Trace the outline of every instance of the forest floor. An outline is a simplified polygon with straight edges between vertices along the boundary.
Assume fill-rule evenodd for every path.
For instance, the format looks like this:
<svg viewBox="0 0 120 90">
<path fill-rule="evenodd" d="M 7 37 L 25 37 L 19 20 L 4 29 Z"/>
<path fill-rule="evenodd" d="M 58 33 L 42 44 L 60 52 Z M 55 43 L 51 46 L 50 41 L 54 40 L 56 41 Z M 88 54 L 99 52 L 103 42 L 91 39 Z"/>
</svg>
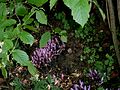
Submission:
<svg viewBox="0 0 120 90">
<path fill-rule="evenodd" d="M 88 69 L 92 67 L 91 65 L 87 63 L 87 60 L 85 61 L 80 61 L 80 57 L 83 53 L 86 46 L 90 46 L 94 48 L 96 48 L 95 46 L 96 42 L 98 42 L 101 46 L 103 49 L 104 50 L 100 53 L 97 54 L 100 55 L 101 59 L 104 55 L 104 54 L 108 53 L 111 45 L 112 45 L 112 38 L 109 30 L 106 25 L 102 22 L 98 20 L 95 25 L 94 28 L 96 28 L 95 34 L 91 34 L 92 39 L 93 37 L 93 41 L 92 41 L 87 44 L 86 43 L 86 37 L 84 40 L 79 38 L 76 38 L 75 31 L 75 26 L 78 26 L 76 25 L 74 26 L 70 25 L 70 27 L 67 31 L 67 40 L 66 47 L 65 51 L 62 52 L 60 56 L 58 56 L 56 60 L 52 61 L 48 66 L 44 66 L 39 69 L 38 68 L 39 74 L 39 78 L 45 78 L 48 74 L 51 75 L 55 82 L 55 85 L 60 87 L 64 90 L 69 90 L 71 86 L 72 88 L 73 83 L 77 83 L 80 78 L 84 78 L 84 68 L 86 68 Z M 7 74 L 9 74 L 7 79 L 5 79 L 2 77 L 0 77 L 0 90 L 11 90 L 13 89 L 12 84 L 12 82 L 16 77 L 20 79 L 21 83 L 28 88 L 25 90 L 32 90 L 31 87 L 32 89 L 31 83 L 32 83 L 30 78 L 32 77 L 29 72 L 28 73 L 27 67 L 23 67 L 17 64 L 14 65 L 16 66 L 10 68 L 8 72 L 10 72 Z M 65 22 L 61 24 L 62 21 L 58 20 L 58 22 L 55 18 L 49 17 L 51 18 L 49 23 L 54 26 L 51 28 L 56 28 L 57 27 L 65 29 L 63 28 L 65 28 L 64 24 Z M 46 26 L 42 27 L 40 27 L 40 30 L 42 30 L 42 32 L 48 31 L 52 31 L 50 27 Z M 29 53 L 32 51 L 31 48 L 27 48 L 27 46 L 23 45 L 23 48 Z M 120 77 L 119 72 L 115 73 L 113 72 L 113 73 L 111 72 L 111 76 L 114 73 L 114 78 L 118 77 L 116 78 Z M 100 35 L 101 32 L 105 34 L 104 35 L 103 37 L 101 36 Z M 32 48 L 36 47 L 38 45 L 34 45 Z M 36 38 L 37 39 L 38 35 L 34 35 Z M 110 52 L 110 53 L 114 53 L 114 50 Z M 97 41 L 97 39 L 101 39 L 99 40 Z M 94 40 L 95 38 L 96 40 L 96 41 Z M 89 54 L 88 57 L 90 56 Z M 87 59 L 89 58 L 85 58 Z M 40 32 L 41 34 L 41 31 Z M 28 51 L 29 50 L 31 51 Z"/>
</svg>

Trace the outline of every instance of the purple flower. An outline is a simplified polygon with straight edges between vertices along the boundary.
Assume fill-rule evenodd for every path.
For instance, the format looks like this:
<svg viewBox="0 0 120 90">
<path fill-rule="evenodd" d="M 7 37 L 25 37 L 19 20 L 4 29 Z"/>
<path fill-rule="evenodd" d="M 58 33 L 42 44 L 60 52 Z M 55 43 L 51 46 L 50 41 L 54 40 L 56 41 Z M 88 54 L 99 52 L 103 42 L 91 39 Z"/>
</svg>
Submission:
<svg viewBox="0 0 120 90">
<path fill-rule="evenodd" d="M 89 85 L 87 85 L 82 81 L 80 79 L 78 84 L 74 84 L 70 89 L 71 90 L 90 90 L 91 88 L 91 86 Z"/>
<path fill-rule="evenodd" d="M 91 70 L 90 68 L 88 75 L 88 76 L 92 81 L 96 83 L 96 85 L 101 85 L 103 82 L 103 77 L 101 77 L 99 72 L 96 70 Z"/>
<path fill-rule="evenodd" d="M 90 68 L 88 76 L 93 80 L 100 79 L 100 74 L 95 70 L 91 70 Z"/>
<path fill-rule="evenodd" d="M 36 48 L 33 52 L 30 57 L 31 57 L 32 61 L 32 62 L 36 67 L 40 68 L 42 64 L 43 65 L 48 64 L 50 62 L 54 59 L 55 59 L 58 54 L 59 56 L 64 49 L 65 51 L 65 44 L 61 41 L 59 37 L 55 35 L 55 37 L 54 35 L 52 39 L 48 41 L 46 46 L 42 48 Z"/>
</svg>

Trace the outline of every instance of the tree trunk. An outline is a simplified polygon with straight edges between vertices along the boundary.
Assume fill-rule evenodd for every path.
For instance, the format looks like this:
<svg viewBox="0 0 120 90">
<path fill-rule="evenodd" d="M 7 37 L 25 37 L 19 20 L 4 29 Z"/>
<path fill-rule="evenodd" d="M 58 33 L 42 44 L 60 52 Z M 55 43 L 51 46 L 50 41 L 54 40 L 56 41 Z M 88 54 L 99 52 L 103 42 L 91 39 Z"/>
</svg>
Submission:
<svg viewBox="0 0 120 90">
<path fill-rule="evenodd" d="M 120 22 L 120 0 L 117 0 L 117 8 L 118 14 L 119 24 Z"/>
<path fill-rule="evenodd" d="M 114 9 L 113 5 L 112 0 L 106 0 L 106 4 L 107 16 L 108 23 L 110 30 L 112 34 L 112 37 L 115 49 L 116 54 L 118 61 L 120 67 L 120 57 L 119 50 L 118 45 L 119 47 L 117 36 L 117 32 L 115 22 L 115 16 Z M 117 1 L 120 2 L 119 0 Z M 118 7 L 120 7 L 119 5 Z"/>
</svg>

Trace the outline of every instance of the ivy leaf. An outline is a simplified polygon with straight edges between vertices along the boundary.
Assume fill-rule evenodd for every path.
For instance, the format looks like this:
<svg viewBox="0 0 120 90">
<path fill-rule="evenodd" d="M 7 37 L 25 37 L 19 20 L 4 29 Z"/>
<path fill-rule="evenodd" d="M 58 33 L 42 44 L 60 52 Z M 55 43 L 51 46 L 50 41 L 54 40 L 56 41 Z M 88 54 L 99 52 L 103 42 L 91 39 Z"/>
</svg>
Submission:
<svg viewBox="0 0 120 90">
<path fill-rule="evenodd" d="M 55 4 L 56 4 L 57 0 L 50 0 L 50 11 L 52 9 Z"/>
<path fill-rule="evenodd" d="M 28 57 L 27 53 L 21 50 L 17 49 L 15 49 L 12 53 L 13 59 L 17 61 L 17 63 L 19 63 L 23 66 L 28 66 L 29 57 Z"/>
<path fill-rule="evenodd" d="M 77 1 L 71 0 L 63 0 L 65 5 L 67 6 L 71 9 L 73 18 L 75 21 L 83 27 L 88 20 L 89 16 L 89 14 L 91 6 L 88 2 L 88 0 L 75 0 Z"/>
<path fill-rule="evenodd" d="M 50 40 L 51 36 L 50 32 L 45 32 L 42 36 L 39 43 L 40 48 L 43 47 L 47 44 L 48 40 Z"/>
<path fill-rule="evenodd" d="M 13 43 L 12 40 L 8 39 L 6 39 L 4 40 L 3 49 L 8 50 L 12 48 L 13 47 Z"/>
<path fill-rule="evenodd" d="M 29 33 L 25 31 L 22 31 L 19 36 L 21 41 L 23 41 L 23 43 L 32 45 L 34 42 L 34 37 Z"/>
<path fill-rule="evenodd" d="M 26 8 L 22 3 L 18 3 L 16 6 L 16 14 L 20 16 L 23 16 L 28 12 Z"/>
<path fill-rule="evenodd" d="M 37 19 L 39 23 L 47 25 L 47 18 L 45 14 L 42 10 L 38 10 L 40 11 L 36 11 L 36 19 Z"/>
<path fill-rule="evenodd" d="M 28 2 L 28 3 L 38 6 L 38 7 L 41 6 L 47 2 L 49 0 L 27 0 Z"/>
<path fill-rule="evenodd" d="M 28 65 L 28 71 L 29 71 L 31 75 L 35 76 L 37 74 L 37 70 L 31 62 L 29 62 Z"/>
</svg>

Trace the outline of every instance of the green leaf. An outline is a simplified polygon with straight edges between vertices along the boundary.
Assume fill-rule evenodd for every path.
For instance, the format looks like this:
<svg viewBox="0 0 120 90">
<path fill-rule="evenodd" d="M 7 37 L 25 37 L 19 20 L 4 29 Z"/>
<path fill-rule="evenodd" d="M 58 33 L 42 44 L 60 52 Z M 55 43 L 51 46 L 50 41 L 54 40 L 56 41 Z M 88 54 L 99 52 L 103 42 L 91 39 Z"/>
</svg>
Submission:
<svg viewBox="0 0 120 90">
<path fill-rule="evenodd" d="M 0 40 L 1 42 L 4 38 L 4 31 L 1 31 L 0 29 Z"/>
<path fill-rule="evenodd" d="M 8 9 L 8 11 L 10 15 L 11 18 L 14 12 L 15 7 L 14 6 L 14 1 L 10 1 L 10 5 Z"/>
<path fill-rule="evenodd" d="M 23 15 L 27 14 L 27 12 L 28 12 L 26 8 L 22 3 L 18 3 L 16 6 L 16 14 L 20 16 L 25 16 Z"/>
<path fill-rule="evenodd" d="M 57 0 L 50 0 L 50 11 L 52 9 L 55 4 L 56 4 Z"/>
<path fill-rule="evenodd" d="M 38 10 L 40 11 L 36 11 L 36 19 L 37 19 L 39 23 L 47 25 L 47 18 L 45 14 L 42 10 Z"/>
<path fill-rule="evenodd" d="M 104 88 L 103 87 L 99 87 L 99 88 L 96 89 L 98 90 L 104 90 Z"/>
<path fill-rule="evenodd" d="M 0 2 L 6 2 L 6 0 L 0 0 Z M 1 9 L 0 8 L 0 10 L 1 10 Z"/>
<path fill-rule="evenodd" d="M 25 24 L 28 25 L 26 24 L 30 24 L 35 20 L 33 18 L 29 18 L 26 22 Z"/>
<path fill-rule="evenodd" d="M 75 0 L 77 1 L 71 0 L 63 0 L 66 6 L 67 6 L 71 9 L 73 18 L 75 21 L 83 27 L 88 20 L 89 16 L 89 14 L 91 6 L 89 3 L 89 0 Z"/>
<path fill-rule="evenodd" d="M 39 31 L 34 27 L 29 25 L 25 25 L 24 27 L 32 31 L 37 32 Z"/>
<path fill-rule="evenodd" d="M 56 86 L 53 86 L 52 84 L 51 89 L 52 90 L 61 90 L 61 88 Z"/>
<path fill-rule="evenodd" d="M 61 36 L 61 40 L 64 42 L 67 42 L 67 36 Z"/>
<path fill-rule="evenodd" d="M 28 2 L 28 3 L 38 6 L 38 7 L 41 6 L 47 2 L 49 0 L 27 0 Z"/>
<path fill-rule="evenodd" d="M 28 71 L 29 71 L 31 75 L 35 76 L 37 74 L 37 70 L 31 62 L 29 62 L 28 67 Z"/>
<path fill-rule="evenodd" d="M 5 50 L 9 50 L 13 47 L 13 43 L 12 40 L 8 39 L 5 39 L 4 42 L 3 47 Z"/>
<path fill-rule="evenodd" d="M 54 29 L 54 33 L 61 33 L 61 29 L 58 27 Z"/>
<path fill-rule="evenodd" d="M 9 60 L 9 56 L 7 51 L 3 50 L 2 55 L 2 61 L 3 67 L 6 67 L 9 63 L 10 65 Z"/>
<path fill-rule="evenodd" d="M 19 3 L 24 1 L 26 0 L 16 0 L 16 3 Z"/>
<path fill-rule="evenodd" d="M 5 77 L 3 78 L 7 78 L 7 72 L 4 66 L 3 68 L 2 66 L 1 71 L 2 69 L 2 75 Z"/>
<path fill-rule="evenodd" d="M 95 66 L 98 70 L 102 71 L 104 67 L 104 64 L 102 62 L 98 61 L 95 62 Z"/>
<path fill-rule="evenodd" d="M 67 42 L 67 34 L 66 30 L 62 30 L 59 34 L 61 35 L 61 39 L 63 42 Z"/>
<path fill-rule="evenodd" d="M 108 65 L 109 64 L 109 60 L 106 60 L 105 63 L 105 65 Z"/>
<path fill-rule="evenodd" d="M 14 28 L 14 29 L 12 33 L 13 37 L 18 37 L 18 36 L 20 33 L 19 27 L 18 27 Z"/>
<path fill-rule="evenodd" d="M 90 53 L 91 51 L 89 47 L 85 47 L 84 49 L 84 53 Z"/>
<path fill-rule="evenodd" d="M 4 28 L 8 26 L 10 26 L 16 24 L 16 20 L 14 19 L 7 19 L 9 20 L 5 20 L 0 26 L 0 28 Z"/>
<path fill-rule="evenodd" d="M 105 55 L 107 59 L 108 57 L 109 59 L 110 55 L 108 53 Z"/>
<path fill-rule="evenodd" d="M 42 36 L 39 43 L 40 45 L 39 44 L 40 48 L 45 46 L 47 44 L 48 40 L 52 39 L 51 38 L 51 36 L 50 32 L 45 32 Z"/>
<path fill-rule="evenodd" d="M 22 84 L 21 80 L 17 77 L 16 76 L 11 84 L 13 87 L 14 85 L 14 90 L 25 90 L 24 86 L 23 88 L 23 82 Z"/>
<path fill-rule="evenodd" d="M 30 10 L 32 11 L 28 14 L 24 16 L 26 17 L 23 18 L 23 23 L 24 21 L 23 25 L 30 24 L 28 22 L 30 21 L 30 17 L 37 11 L 33 10 L 34 11 Z M 33 7 L 32 9 L 34 9 Z"/>
<path fill-rule="evenodd" d="M 21 64 L 23 66 L 28 66 L 29 57 L 28 57 L 27 53 L 21 50 L 17 49 L 15 49 L 12 53 L 13 59 L 17 61 L 17 63 Z"/>
<path fill-rule="evenodd" d="M 54 82 L 54 81 L 51 76 L 52 75 L 48 75 L 47 78 L 48 83 L 51 84 Z"/>
<path fill-rule="evenodd" d="M 6 4 L 4 3 L 0 3 L 0 20 L 2 20 L 2 18 L 5 18 L 7 14 Z"/>
<path fill-rule="evenodd" d="M 19 36 L 21 41 L 23 41 L 23 43 L 32 45 L 34 42 L 34 37 L 29 33 L 25 31 L 22 31 Z"/>
<path fill-rule="evenodd" d="M 66 30 L 62 30 L 60 33 L 61 37 L 63 34 L 63 36 L 67 36 L 67 34 Z"/>
<path fill-rule="evenodd" d="M 9 30 L 6 30 L 5 34 L 7 34 L 3 36 L 6 38 L 10 38 L 9 39 L 13 40 L 17 38 L 20 32 L 19 27 L 15 27 L 17 28 L 5 28 L 7 29 Z"/>
</svg>

